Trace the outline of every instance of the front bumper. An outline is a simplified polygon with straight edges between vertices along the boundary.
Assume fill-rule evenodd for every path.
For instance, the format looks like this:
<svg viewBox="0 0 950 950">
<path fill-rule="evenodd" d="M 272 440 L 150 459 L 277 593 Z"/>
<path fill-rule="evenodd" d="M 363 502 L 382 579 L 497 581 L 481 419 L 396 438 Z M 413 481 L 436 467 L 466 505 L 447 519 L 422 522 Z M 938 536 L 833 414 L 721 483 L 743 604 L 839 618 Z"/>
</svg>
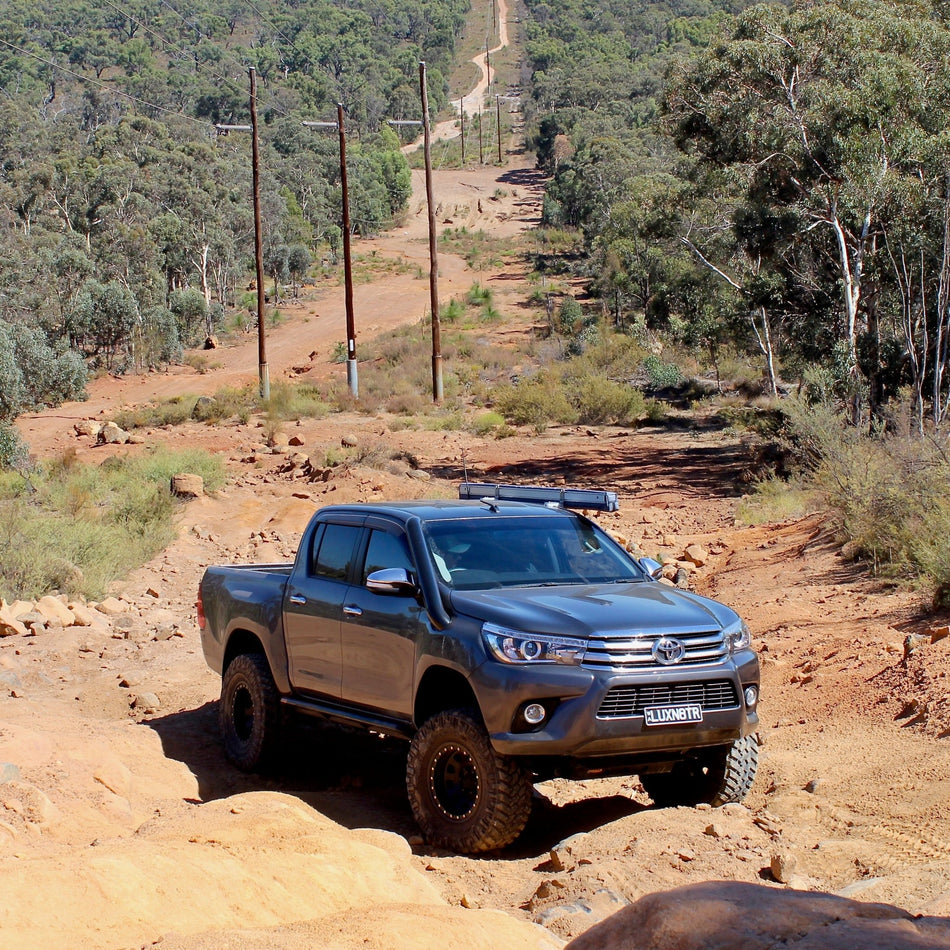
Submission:
<svg viewBox="0 0 950 950">
<path fill-rule="evenodd" d="M 474 672 L 472 681 L 494 747 L 500 754 L 539 757 L 553 756 L 589 759 L 642 755 L 657 757 L 700 747 L 726 744 L 755 731 L 758 724 L 756 708 L 746 708 L 743 691 L 749 686 L 759 687 L 759 665 L 756 653 L 747 649 L 721 663 L 655 668 L 633 671 L 593 671 L 582 667 L 542 666 L 512 666 L 490 661 Z M 715 684 L 719 697 L 730 683 L 735 700 L 724 708 L 703 708 L 702 722 L 647 726 L 642 711 L 621 715 L 604 715 L 601 706 L 610 690 L 648 687 L 653 695 L 669 685 L 676 695 L 699 684 Z M 553 711 L 539 729 L 531 731 L 519 724 L 519 711 L 529 702 L 543 703 Z"/>
</svg>

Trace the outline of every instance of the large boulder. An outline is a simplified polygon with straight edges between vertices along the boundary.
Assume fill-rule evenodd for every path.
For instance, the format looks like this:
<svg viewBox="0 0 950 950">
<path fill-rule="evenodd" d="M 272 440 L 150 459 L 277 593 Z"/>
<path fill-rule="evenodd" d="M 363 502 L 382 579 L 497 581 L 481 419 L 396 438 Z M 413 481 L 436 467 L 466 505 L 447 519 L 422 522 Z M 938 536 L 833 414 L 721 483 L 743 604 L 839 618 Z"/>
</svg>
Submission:
<svg viewBox="0 0 950 950">
<path fill-rule="evenodd" d="M 75 616 L 63 601 L 51 595 L 47 595 L 37 600 L 36 609 L 43 617 L 48 626 L 56 626 L 67 627 L 75 624 Z"/>
<path fill-rule="evenodd" d="M 115 423 L 110 421 L 105 424 L 98 433 L 96 441 L 100 444 L 126 444 L 129 438 L 129 434 Z"/>
<path fill-rule="evenodd" d="M 196 498 L 201 497 L 204 493 L 204 486 L 202 476 L 190 473 L 180 473 L 172 476 L 170 483 L 170 489 L 172 494 L 178 497 L 191 498 Z"/>
<path fill-rule="evenodd" d="M 950 946 L 950 919 L 915 916 L 893 905 L 861 902 L 821 892 L 804 892 L 746 883 L 724 881 L 695 884 L 645 896 L 572 941 L 564 950 L 855 950 L 859 948 L 886 948 L 893 950 L 942 950 Z"/>
</svg>

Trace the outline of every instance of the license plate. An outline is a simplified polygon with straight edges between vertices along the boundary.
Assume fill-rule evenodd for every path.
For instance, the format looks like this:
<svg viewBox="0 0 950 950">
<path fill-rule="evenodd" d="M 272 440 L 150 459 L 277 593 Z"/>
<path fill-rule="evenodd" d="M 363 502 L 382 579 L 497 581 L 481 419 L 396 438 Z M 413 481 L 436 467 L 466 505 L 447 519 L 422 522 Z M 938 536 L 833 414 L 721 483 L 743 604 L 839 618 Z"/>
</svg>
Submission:
<svg viewBox="0 0 950 950">
<path fill-rule="evenodd" d="M 702 707 L 698 704 L 645 707 L 644 712 L 645 725 L 650 726 L 675 725 L 682 724 L 701 723 L 703 719 Z"/>
</svg>

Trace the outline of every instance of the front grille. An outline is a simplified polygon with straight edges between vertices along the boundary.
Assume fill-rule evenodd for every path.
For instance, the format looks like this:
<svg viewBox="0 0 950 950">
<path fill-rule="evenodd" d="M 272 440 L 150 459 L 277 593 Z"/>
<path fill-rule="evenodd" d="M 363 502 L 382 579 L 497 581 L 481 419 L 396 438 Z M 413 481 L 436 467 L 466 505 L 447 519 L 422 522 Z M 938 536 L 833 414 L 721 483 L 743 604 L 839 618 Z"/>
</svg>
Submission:
<svg viewBox="0 0 950 950">
<path fill-rule="evenodd" d="M 703 682 L 640 686 L 629 685 L 612 688 L 603 699 L 597 714 L 598 718 L 620 718 L 641 715 L 646 707 L 674 705 L 699 704 L 704 711 L 720 710 L 734 708 L 739 705 L 735 684 L 730 680 L 716 680 Z"/>
<path fill-rule="evenodd" d="M 727 656 L 728 651 L 722 630 L 706 630 L 657 632 L 642 635 L 620 636 L 591 636 L 583 661 L 584 666 L 593 669 L 621 670 L 660 666 L 652 655 L 653 646 L 663 635 L 681 641 L 685 648 L 685 656 L 675 665 L 681 665 L 718 662 Z"/>
</svg>

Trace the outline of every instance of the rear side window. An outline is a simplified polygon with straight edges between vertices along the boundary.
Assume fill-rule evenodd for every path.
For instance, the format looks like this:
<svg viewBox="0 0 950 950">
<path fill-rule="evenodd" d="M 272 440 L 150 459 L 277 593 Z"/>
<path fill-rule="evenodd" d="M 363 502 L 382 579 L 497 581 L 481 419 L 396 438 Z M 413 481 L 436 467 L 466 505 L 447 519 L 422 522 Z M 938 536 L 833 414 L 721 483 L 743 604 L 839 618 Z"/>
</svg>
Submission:
<svg viewBox="0 0 950 950">
<path fill-rule="evenodd" d="M 362 528 L 355 526 L 328 524 L 324 530 L 314 562 L 313 575 L 342 580 L 348 579 L 356 547 Z"/>
</svg>

